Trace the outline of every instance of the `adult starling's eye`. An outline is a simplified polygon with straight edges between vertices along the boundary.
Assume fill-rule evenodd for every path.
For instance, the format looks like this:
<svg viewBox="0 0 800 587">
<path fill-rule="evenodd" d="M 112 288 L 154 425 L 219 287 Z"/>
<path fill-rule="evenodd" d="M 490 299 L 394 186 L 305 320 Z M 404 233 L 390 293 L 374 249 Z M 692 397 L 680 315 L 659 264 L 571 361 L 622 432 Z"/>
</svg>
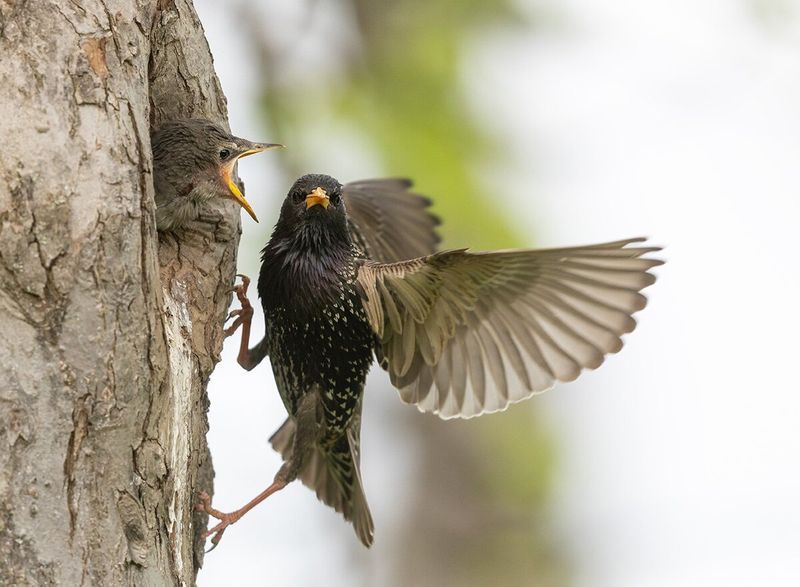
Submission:
<svg viewBox="0 0 800 587">
<path fill-rule="evenodd" d="M 219 156 L 221 160 L 225 160 L 230 157 L 230 153 L 231 154 L 229 149 L 221 149 L 219 153 Z"/>
</svg>

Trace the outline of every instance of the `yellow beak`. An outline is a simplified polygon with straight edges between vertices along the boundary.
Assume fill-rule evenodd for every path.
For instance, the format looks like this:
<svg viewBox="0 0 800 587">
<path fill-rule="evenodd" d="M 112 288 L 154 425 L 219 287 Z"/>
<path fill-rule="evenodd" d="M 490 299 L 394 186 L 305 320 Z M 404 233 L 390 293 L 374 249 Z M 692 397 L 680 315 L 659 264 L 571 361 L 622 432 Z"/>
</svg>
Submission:
<svg viewBox="0 0 800 587">
<path fill-rule="evenodd" d="M 284 148 L 283 144 L 263 143 L 252 143 L 239 138 L 239 142 L 249 144 L 249 148 L 237 155 L 227 166 L 223 168 L 222 174 L 223 180 L 230 192 L 231 197 L 258 223 L 258 220 L 254 210 L 244 197 L 241 191 L 232 179 L 232 171 L 236 161 L 241 158 L 275 148 Z"/>
<path fill-rule="evenodd" d="M 242 193 L 231 177 L 230 171 L 224 171 L 224 179 L 231 193 L 231 196 L 257 223 L 258 221 L 257 217 L 251 206 L 244 197 Z"/>
<path fill-rule="evenodd" d="M 235 158 L 239 159 L 245 157 L 268 150 L 278 148 L 285 148 L 284 144 L 262 143 L 250 143 L 251 147 L 240 154 Z"/>
<path fill-rule="evenodd" d="M 323 188 L 317 187 L 310 193 L 306 196 L 305 200 L 307 209 L 317 205 L 322 205 L 326 210 L 330 203 L 329 197 Z"/>
</svg>

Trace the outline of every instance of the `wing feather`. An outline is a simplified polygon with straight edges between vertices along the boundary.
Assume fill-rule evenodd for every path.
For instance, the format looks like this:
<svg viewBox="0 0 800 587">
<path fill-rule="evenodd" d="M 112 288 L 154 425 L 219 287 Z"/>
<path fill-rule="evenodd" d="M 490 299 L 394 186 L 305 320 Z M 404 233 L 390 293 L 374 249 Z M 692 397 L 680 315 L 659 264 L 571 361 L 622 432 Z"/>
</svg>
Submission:
<svg viewBox="0 0 800 587">
<path fill-rule="evenodd" d="M 510 404 L 551 388 L 556 381 L 573 381 L 583 370 L 600 367 L 606 355 L 622 349 L 621 335 L 632 331 L 637 324 L 631 315 L 645 307 L 647 299 L 639 292 L 656 281 L 650 270 L 663 262 L 643 256 L 661 249 L 657 247 L 638 245 L 646 239 L 638 238 L 581 247 L 538 250 L 513 250 L 490 252 L 447 251 L 397 263 L 364 262 L 358 276 L 367 317 L 381 341 L 380 354 L 403 400 L 444 418 L 459 417 L 466 418 L 506 408 Z"/>
<path fill-rule="evenodd" d="M 436 232 L 440 220 L 428 210 L 432 200 L 411 191 L 412 181 L 402 178 L 389 178 L 354 181 L 343 186 L 342 194 L 348 214 L 351 235 L 364 248 L 369 258 L 386 263 L 391 263 L 428 255 L 436 250 L 440 240 Z"/>
</svg>

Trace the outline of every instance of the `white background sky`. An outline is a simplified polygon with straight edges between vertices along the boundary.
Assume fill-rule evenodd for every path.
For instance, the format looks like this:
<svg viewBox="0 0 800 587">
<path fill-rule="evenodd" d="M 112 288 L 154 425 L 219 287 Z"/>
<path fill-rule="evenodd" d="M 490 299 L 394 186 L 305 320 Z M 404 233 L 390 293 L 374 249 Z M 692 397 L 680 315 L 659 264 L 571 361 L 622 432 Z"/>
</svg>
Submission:
<svg viewBox="0 0 800 587">
<path fill-rule="evenodd" d="M 489 33 L 469 47 L 463 79 L 476 114 L 509 139 L 504 165 L 488 170 L 500 186 L 495 196 L 542 245 L 561 246 L 647 234 L 666 247 L 658 283 L 648 291 L 651 302 L 624 351 L 597 371 L 534 400 L 546 413 L 560 444 L 560 469 L 555 501 L 564 541 L 570 546 L 579 586 L 800 585 L 800 384 L 797 378 L 800 284 L 796 234 L 800 223 L 800 7 L 794 2 L 687 0 L 659 1 L 537 1 L 519 5 L 556 14 L 553 26 L 525 34 Z M 368 555 L 330 545 L 354 540 L 350 529 L 298 483 L 231 529 L 200 575 L 200 585 L 259 585 L 267 582 L 286 585 L 354 584 L 353 568 L 392 544 L 379 545 Z M 284 415 L 266 364 L 249 375 L 235 367 L 235 344 L 229 344 L 211 382 L 211 442 L 217 474 L 217 508 L 232 509 L 253 496 L 270 481 L 280 462 L 265 441 Z M 254 67 L 221 2 L 196 1 L 228 100 L 234 133 L 268 141 L 256 115 Z M 372 429 L 366 421 L 364 474 L 379 531 L 403 513 L 395 504 L 399 485 L 411 482 L 413 447 L 386 468 L 375 455 L 384 443 L 397 442 L 397 431 Z M 269 154 L 243 161 L 239 168 L 262 223 L 256 226 L 243 216 L 246 244 L 262 246 L 274 221 L 267 200 L 286 191 L 270 172 Z M 287 8 L 272 0 L 259 5 L 272 19 L 285 16 Z M 256 275 L 256 264 L 240 268 Z M 758 5 L 768 10 L 754 18 Z"/>
</svg>

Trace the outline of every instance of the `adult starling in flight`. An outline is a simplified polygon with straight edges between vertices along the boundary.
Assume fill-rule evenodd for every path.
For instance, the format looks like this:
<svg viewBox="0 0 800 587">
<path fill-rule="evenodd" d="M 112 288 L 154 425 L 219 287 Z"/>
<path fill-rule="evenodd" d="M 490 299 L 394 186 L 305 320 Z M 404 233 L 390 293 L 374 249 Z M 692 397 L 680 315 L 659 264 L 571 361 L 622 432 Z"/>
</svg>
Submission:
<svg viewBox="0 0 800 587">
<path fill-rule="evenodd" d="M 164 123 L 151 137 L 154 165 L 154 182 L 157 208 L 156 212 L 157 230 L 162 231 L 173 231 L 181 228 L 193 220 L 208 218 L 217 221 L 216 215 L 204 206 L 212 198 L 231 198 L 240 204 L 256 222 L 255 213 L 232 178 L 233 169 L 238 159 L 282 145 L 267 143 L 255 143 L 232 135 L 211 121 L 203 119 L 185 119 Z"/>
<path fill-rule="evenodd" d="M 405 401 L 443 418 L 468 418 L 505 409 L 508 405 L 549 389 L 557 381 L 573 381 L 584 369 L 598 368 L 606 355 L 622 349 L 621 335 L 635 329 L 632 314 L 644 308 L 647 300 L 639 291 L 656 281 L 649 270 L 663 262 L 643 256 L 660 248 L 640 245 L 646 239 L 638 238 L 572 248 L 470 252 L 464 249 L 427 254 L 408 260 L 385 261 L 371 252 L 369 227 L 353 227 L 346 190 L 333 177 L 307 174 L 294 184 L 282 206 L 280 218 L 263 253 L 258 288 L 266 320 L 266 338 L 249 350 L 249 312 L 238 315 L 244 325 L 239 363 L 249 370 L 269 353 L 277 386 L 290 417 L 270 440 L 286 459 L 270 487 L 241 509 L 226 515 L 212 508 L 205 494 L 200 507 L 222 521 L 208 532 L 216 545 L 224 530 L 258 503 L 299 476 L 326 503 L 345 515 L 366 547 L 373 542 L 373 525 L 359 474 L 359 432 L 364 382 L 374 354 Z M 401 221 L 393 232 L 402 235 L 408 221 Z M 239 299 L 248 307 L 244 288 L 238 288 Z"/>
</svg>

